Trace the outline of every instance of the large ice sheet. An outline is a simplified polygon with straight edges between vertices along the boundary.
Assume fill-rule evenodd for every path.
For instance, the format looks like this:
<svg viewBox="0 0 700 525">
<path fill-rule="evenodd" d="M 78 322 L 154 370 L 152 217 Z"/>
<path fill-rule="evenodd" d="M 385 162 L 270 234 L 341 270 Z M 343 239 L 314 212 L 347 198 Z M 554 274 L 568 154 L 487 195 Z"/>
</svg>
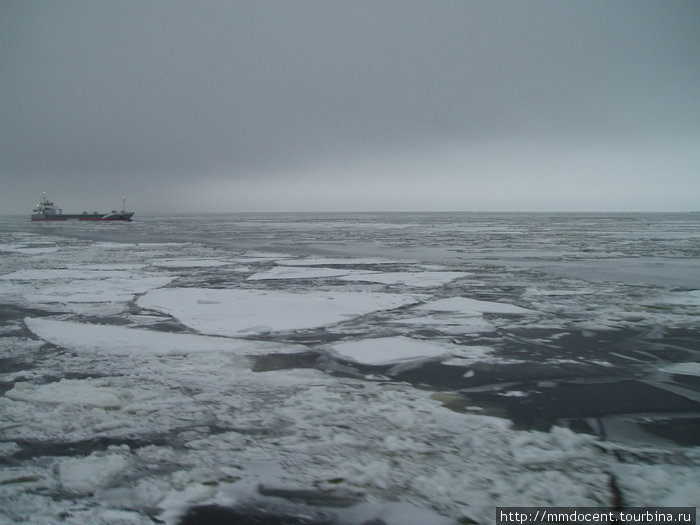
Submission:
<svg viewBox="0 0 700 525">
<path fill-rule="evenodd" d="M 333 345 L 333 351 L 342 358 L 364 364 L 375 365 L 380 365 L 420 359 L 428 359 L 440 357 L 454 353 L 455 350 L 438 344 L 409 338 L 401 336 L 387 337 L 337 343 Z"/>
<path fill-rule="evenodd" d="M 58 346 L 81 352 L 118 355 L 146 355 L 190 354 L 197 352 L 232 352 L 249 355 L 264 353 L 286 353 L 301 351 L 294 345 L 259 342 L 248 342 L 230 338 L 206 336 L 191 334 L 168 333 L 157 331 L 119 326 L 70 322 L 66 321 L 34 318 L 25 318 L 25 325 L 39 337 Z"/>
<path fill-rule="evenodd" d="M 392 260 L 377 258 L 362 258 L 340 257 L 334 258 L 312 257 L 298 259 L 282 260 L 277 262 L 278 265 L 291 266 L 330 266 L 353 265 L 368 265 L 389 264 L 397 262 Z"/>
<path fill-rule="evenodd" d="M 142 276 L 122 277 L 101 280 L 87 280 L 64 282 L 56 282 L 38 287 L 31 291 L 27 291 L 24 295 L 31 304 L 47 303 L 59 303 L 63 304 L 78 303 L 116 303 L 130 301 L 137 294 L 169 284 L 174 278 L 167 276 Z"/>
<path fill-rule="evenodd" d="M 509 314 L 533 314 L 537 312 L 527 309 L 506 303 L 477 300 L 463 297 L 453 297 L 429 302 L 418 306 L 414 309 L 421 310 L 451 312 L 467 316 L 477 316 L 486 313 Z"/>
<path fill-rule="evenodd" d="M 342 280 L 351 281 L 357 281 L 374 282 L 383 284 L 394 285 L 398 284 L 419 287 L 432 287 L 444 285 L 454 280 L 466 277 L 473 274 L 466 272 L 434 271 L 417 271 L 415 272 L 371 272 L 351 274 L 341 278 Z"/>
<path fill-rule="evenodd" d="M 330 278 L 344 276 L 353 273 L 358 273 L 347 269 L 338 269 L 318 267 L 276 267 L 265 271 L 256 273 L 247 279 L 252 281 L 259 280 L 292 279 L 305 279 Z"/>
<path fill-rule="evenodd" d="M 116 265 L 90 265 L 83 268 L 79 266 L 68 268 L 46 269 L 24 269 L 0 276 L 0 289 L 4 297 L 33 307 L 40 305 L 59 305 L 64 309 L 80 313 L 103 314 L 120 312 L 126 308 L 126 303 L 133 299 L 135 295 L 166 285 L 172 281 L 175 277 L 140 271 L 134 264 L 121 269 Z"/>
<path fill-rule="evenodd" d="M 186 258 L 172 258 L 170 259 L 157 259 L 150 262 L 152 266 L 167 268 L 212 268 L 232 264 L 229 262 L 212 259 Z"/>
<path fill-rule="evenodd" d="M 419 297 L 401 294 L 313 290 L 300 293 L 272 290 L 186 288 L 153 290 L 138 299 L 139 306 L 171 314 L 189 327 L 206 334 L 236 336 L 259 332 L 299 329 L 317 327 L 333 324 L 376 311 L 391 309 L 417 302 Z"/>
<path fill-rule="evenodd" d="M 154 248 L 173 248 L 186 246 L 190 243 L 184 242 L 139 242 L 135 243 L 117 242 L 106 242 L 98 242 L 94 243 L 94 246 L 100 249 L 115 250 L 135 250 L 133 249 L 148 251 L 152 250 Z"/>
<path fill-rule="evenodd" d="M 40 269 L 24 269 L 0 276 L 0 279 L 11 281 L 48 281 L 71 280 L 96 280 L 128 277 L 125 271 L 116 269 L 110 267 L 97 269 L 93 266 L 82 268 L 78 267 L 74 268 Z"/>
<path fill-rule="evenodd" d="M 440 286 L 459 278 L 465 277 L 472 274 L 465 272 L 435 271 L 387 272 L 373 272 L 343 268 L 328 268 L 316 265 L 306 267 L 299 265 L 291 265 L 287 262 L 288 267 L 277 267 L 252 275 L 248 280 L 292 279 L 335 278 L 345 281 L 367 282 L 394 285 L 404 285 L 418 287 L 431 287 Z"/>
</svg>

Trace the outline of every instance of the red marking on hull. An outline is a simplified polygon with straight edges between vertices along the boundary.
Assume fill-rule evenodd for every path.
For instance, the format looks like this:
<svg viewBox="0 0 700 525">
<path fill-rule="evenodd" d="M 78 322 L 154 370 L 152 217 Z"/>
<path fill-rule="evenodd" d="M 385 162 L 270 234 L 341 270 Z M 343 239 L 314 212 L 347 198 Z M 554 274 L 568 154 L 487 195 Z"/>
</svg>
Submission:
<svg viewBox="0 0 700 525">
<path fill-rule="evenodd" d="M 129 221 L 132 219 L 128 218 L 119 217 L 116 217 L 112 218 L 83 218 L 77 219 L 80 221 Z"/>
<path fill-rule="evenodd" d="M 106 218 L 97 217 L 93 218 L 77 218 L 77 220 L 82 221 L 130 221 L 130 218 L 123 218 L 119 217 L 113 218 Z M 31 220 L 36 222 L 43 221 L 61 221 L 76 220 L 73 218 L 31 218 Z"/>
</svg>

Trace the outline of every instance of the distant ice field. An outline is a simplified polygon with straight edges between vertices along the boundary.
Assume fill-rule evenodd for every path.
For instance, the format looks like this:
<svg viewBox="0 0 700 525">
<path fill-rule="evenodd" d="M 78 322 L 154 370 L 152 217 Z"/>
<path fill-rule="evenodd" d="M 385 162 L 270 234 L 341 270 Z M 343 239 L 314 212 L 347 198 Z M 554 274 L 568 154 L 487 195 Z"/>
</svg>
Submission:
<svg viewBox="0 0 700 525">
<path fill-rule="evenodd" d="M 27 217 L 0 217 L 0 523 L 185 524 L 206 514 L 276 516 L 294 523 L 492 524 L 496 506 L 700 506 L 700 214 L 440 214 L 253 214 L 139 218 L 126 224 L 32 224 Z"/>
</svg>

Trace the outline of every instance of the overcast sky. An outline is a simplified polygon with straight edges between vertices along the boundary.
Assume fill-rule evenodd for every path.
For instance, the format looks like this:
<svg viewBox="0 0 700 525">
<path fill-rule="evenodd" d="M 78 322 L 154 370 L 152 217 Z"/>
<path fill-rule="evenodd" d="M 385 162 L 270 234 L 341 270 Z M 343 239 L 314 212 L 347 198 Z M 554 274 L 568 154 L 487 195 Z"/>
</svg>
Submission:
<svg viewBox="0 0 700 525">
<path fill-rule="evenodd" d="M 700 3 L 696 0 L 517 0 L 202 1 L 0 0 L 0 214 L 29 213 L 43 190 L 68 212 L 120 207 L 122 191 L 128 195 L 128 207 L 140 214 L 171 210 L 191 212 L 368 210 L 642 210 L 700 211 Z"/>
</svg>

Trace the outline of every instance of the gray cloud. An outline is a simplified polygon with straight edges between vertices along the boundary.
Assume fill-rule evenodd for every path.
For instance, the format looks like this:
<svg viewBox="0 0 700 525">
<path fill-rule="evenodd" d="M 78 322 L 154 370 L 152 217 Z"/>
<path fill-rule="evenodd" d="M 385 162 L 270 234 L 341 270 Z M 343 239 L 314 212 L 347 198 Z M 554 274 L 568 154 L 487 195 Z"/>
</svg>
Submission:
<svg viewBox="0 0 700 525">
<path fill-rule="evenodd" d="M 628 205 L 655 207 L 654 178 L 700 193 L 692 178 L 700 165 L 692 143 L 700 136 L 698 2 L 593 1 L 587 2 L 439 2 L 395 1 L 373 2 L 129 2 L 4 2 L 0 7 L 0 173 L 4 188 L 1 204 L 8 212 L 21 213 L 18 204 L 42 190 L 60 192 L 63 205 L 106 191 L 128 191 L 139 206 L 157 211 L 152 198 L 158 190 L 175 199 L 190 192 L 193 178 L 213 196 L 199 195 L 200 208 L 231 212 L 241 208 L 310 209 L 372 207 L 376 209 L 401 207 L 398 196 L 416 208 L 454 207 L 453 194 L 502 180 L 502 190 L 482 192 L 481 207 L 560 209 L 564 201 L 569 207 L 596 208 L 603 202 L 566 200 L 584 177 L 595 179 L 599 173 L 563 172 L 570 160 L 590 157 L 586 165 L 626 182 L 633 167 L 651 193 Z M 537 174 L 564 177 L 560 193 L 537 191 Z M 343 201 L 338 193 L 362 179 L 373 193 Z M 437 177 L 446 184 L 443 201 L 438 194 L 421 206 L 421 197 Z M 276 187 L 288 187 L 289 200 L 263 198 Z M 682 161 L 668 173 L 669 144 Z M 514 186 L 526 189 L 519 204 L 507 198 Z M 688 204 L 671 198 L 655 206 L 668 209 Z M 406 158 L 425 172 L 407 175 Z"/>
</svg>

